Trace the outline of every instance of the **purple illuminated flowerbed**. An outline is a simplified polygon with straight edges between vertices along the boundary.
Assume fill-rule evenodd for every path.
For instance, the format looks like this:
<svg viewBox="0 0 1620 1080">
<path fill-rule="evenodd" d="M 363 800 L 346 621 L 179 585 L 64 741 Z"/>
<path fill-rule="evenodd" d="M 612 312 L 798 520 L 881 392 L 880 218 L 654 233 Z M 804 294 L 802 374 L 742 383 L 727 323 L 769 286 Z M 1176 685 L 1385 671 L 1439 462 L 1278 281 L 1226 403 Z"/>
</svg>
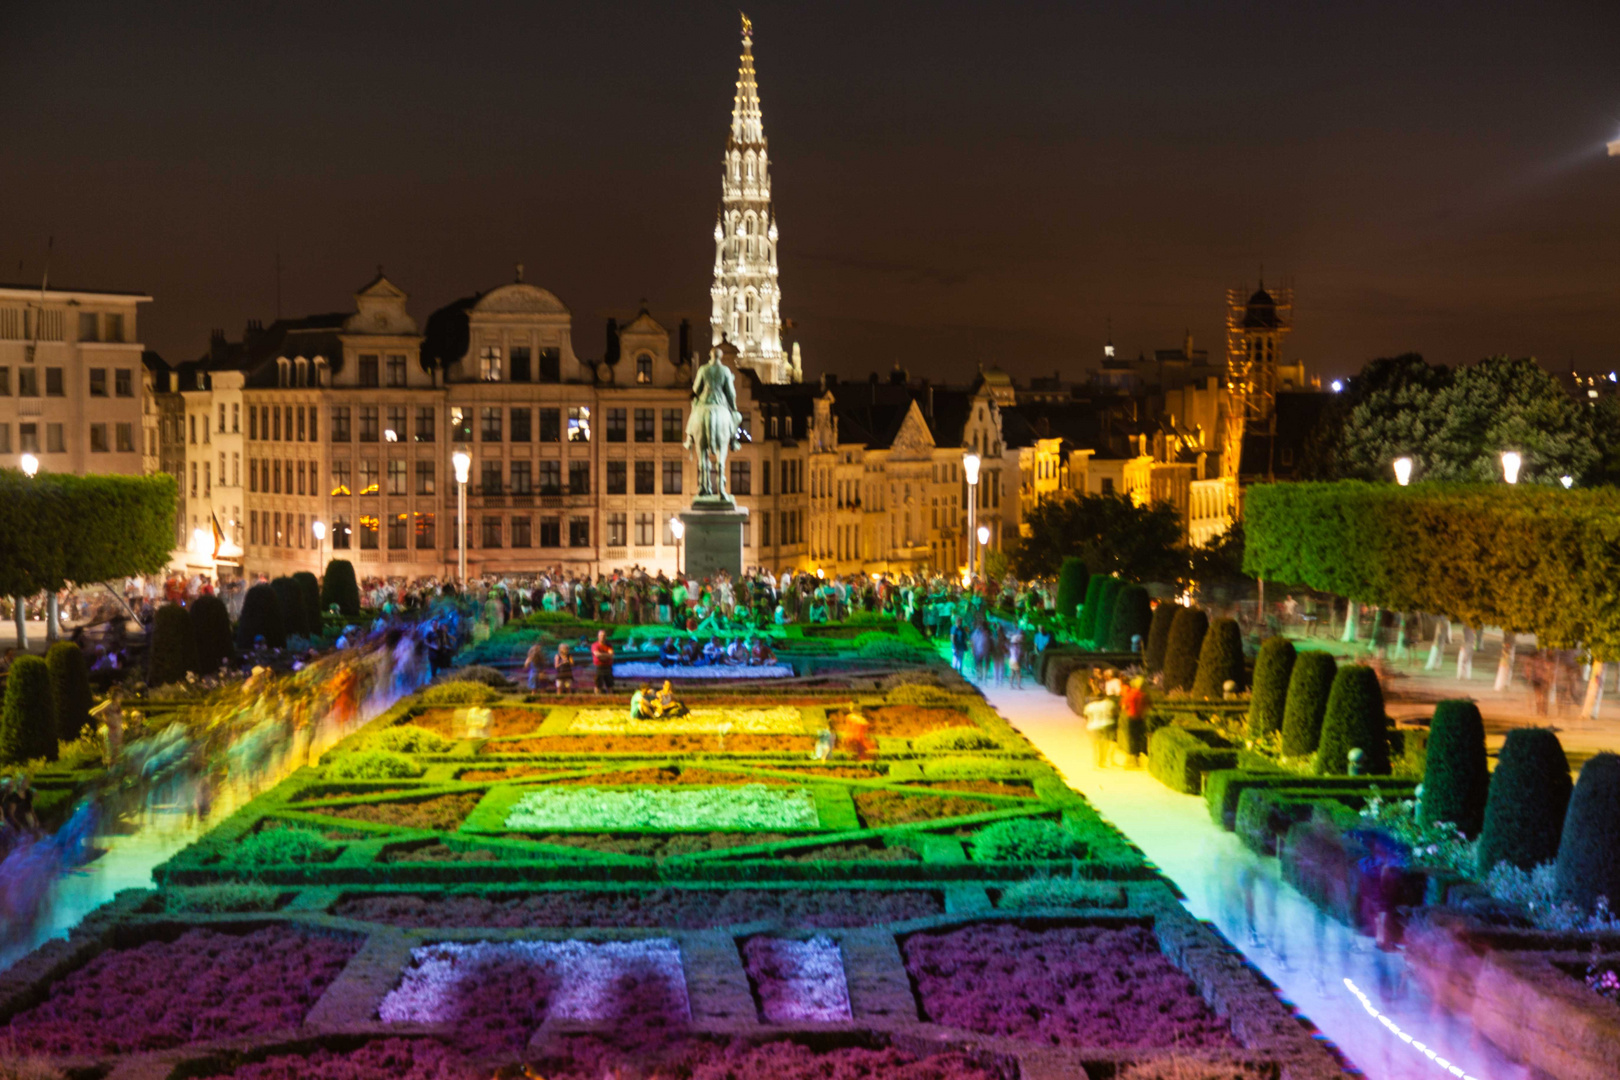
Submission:
<svg viewBox="0 0 1620 1080">
<path fill-rule="evenodd" d="M 1151 930 L 1141 927 L 1072 926 L 1033 931 L 1011 923 L 984 923 L 938 933 L 918 933 L 904 940 L 902 953 L 928 1020 L 985 1034 L 1030 1040 L 1054 1046 L 1120 1049 L 1177 1046 L 1187 1051 L 1236 1048 L 1228 1026 L 1211 1012 L 1186 975 L 1164 957 Z"/>
<path fill-rule="evenodd" d="M 13 1053 L 76 1055 L 163 1050 L 208 1040 L 266 1033 L 296 1026 L 357 950 L 359 941 L 274 927 L 239 935 L 192 928 L 172 942 L 152 941 L 130 949 L 109 949 L 51 986 L 44 1001 L 0 1026 L 0 1043 L 8 1043 Z"/>
<path fill-rule="evenodd" d="M 852 1016 L 840 947 L 825 935 L 803 941 L 757 935 L 746 942 L 742 950 L 748 974 L 759 1000 L 760 1011 L 767 1022 L 779 1023 L 848 1021 Z"/>
</svg>

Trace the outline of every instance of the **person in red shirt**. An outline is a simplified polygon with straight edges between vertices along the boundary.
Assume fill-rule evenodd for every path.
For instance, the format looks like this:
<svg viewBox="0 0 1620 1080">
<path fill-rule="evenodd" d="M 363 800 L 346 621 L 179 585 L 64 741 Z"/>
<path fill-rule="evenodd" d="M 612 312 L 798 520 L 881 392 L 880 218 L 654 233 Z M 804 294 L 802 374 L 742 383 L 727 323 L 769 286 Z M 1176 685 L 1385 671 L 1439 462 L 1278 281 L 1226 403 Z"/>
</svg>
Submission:
<svg viewBox="0 0 1620 1080">
<path fill-rule="evenodd" d="M 1120 710 L 1123 723 L 1121 733 L 1124 737 L 1120 749 L 1134 762 L 1138 755 L 1145 752 L 1146 736 L 1146 718 L 1150 703 L 1147 693 L 1143 688 L 1144 680 L 1139 677 L 1130 681 L 1120 692 Z"/>
<path fill-rule="evenodd" d="M 595 665 L 595 692 L 599 694 L 605 691 L 612 692 L 614 688 L 613 675 L 614 650 L 608 642 L 605 630 L 599 630 L 597 639 L 591 646 L 592 659 Z"/>
</svg>

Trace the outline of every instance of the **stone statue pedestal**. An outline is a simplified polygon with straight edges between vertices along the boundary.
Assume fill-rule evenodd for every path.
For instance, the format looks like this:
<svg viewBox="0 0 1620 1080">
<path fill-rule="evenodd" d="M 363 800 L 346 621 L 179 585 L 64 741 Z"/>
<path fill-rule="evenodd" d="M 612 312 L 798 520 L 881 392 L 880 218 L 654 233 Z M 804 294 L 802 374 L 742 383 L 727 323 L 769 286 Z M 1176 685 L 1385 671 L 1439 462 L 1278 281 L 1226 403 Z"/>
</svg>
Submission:
<svg viewBox="0 0 1620 1080">
<path fill-rule="evenodd" d="M 694 500 L 692 507 L 678 514 L 685 527 L 683 542 L 683 568 L 688 578 L 699 580 L 715 577 L 721 570 L 726 570 L 734 581 L 741 578 L 743 570 L 743 532 L 749 516 L 746 508 L 738 508 L 731 499 L 717 496 L 700 496 Z"/>
</svg>

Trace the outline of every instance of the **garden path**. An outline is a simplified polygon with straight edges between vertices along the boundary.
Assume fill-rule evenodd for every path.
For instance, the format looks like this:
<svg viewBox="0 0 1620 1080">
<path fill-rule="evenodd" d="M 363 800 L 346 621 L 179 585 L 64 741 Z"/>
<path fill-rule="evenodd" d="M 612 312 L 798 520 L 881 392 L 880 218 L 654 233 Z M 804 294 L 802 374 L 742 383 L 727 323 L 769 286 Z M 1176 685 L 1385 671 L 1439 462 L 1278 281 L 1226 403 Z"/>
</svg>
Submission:
<svg viewBox="0 0 1620 1080">
<path fill-rule="evenodd" d="M 1143 771 L 1097 767 L 1081 722 L 1060 698 L 1038 687 L 1013 690 L 984 685 L 985 695 L 1007 720 L 1037 745 L 1072 787 L 1080 791 L 1186 894 L 1185 905 L 1196 917 L 1212 922 L 1356 1067 L 1373 1080 L 1447 1080 L 1454 1075 L 1484 1080 L 1529 1080 L 1529 1074 L 1475 1032 L 1470 1021 L 1439 1008 L 1408 969 L 1401 953 L 1380 951 L 1372 941 L 1328 917 L 1281 879 L 1278 860 L 1256 855 L 1211 821 L 1202 798 L 1170 791 Z M 1455 1075 L 1403 1040 L 1368 1012 L 1347 981 L 1394 1024 L 1461 1071 Z"/>
</svg>

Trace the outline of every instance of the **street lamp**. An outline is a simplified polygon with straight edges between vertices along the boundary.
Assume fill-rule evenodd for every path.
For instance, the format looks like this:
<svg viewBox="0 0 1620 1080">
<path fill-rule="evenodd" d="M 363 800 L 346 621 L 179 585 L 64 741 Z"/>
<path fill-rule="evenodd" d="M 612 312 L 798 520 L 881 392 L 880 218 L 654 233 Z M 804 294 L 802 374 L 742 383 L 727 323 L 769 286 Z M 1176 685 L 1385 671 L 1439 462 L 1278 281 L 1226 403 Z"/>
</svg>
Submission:
<svg viewBox="0 0 1620 1080">
<path fill-rule="evenodd" d="M 1521 455 L 1517 452 L 1508 451 L 1501 454 L 1501 461 L 1504 479 L 1507 484 L 1512 485 L 1517 484 L 1522 463 Z"/>
<path fill-rule="evenodd" d="M 1403 456 L 1395 459 L 1392 463 L 1397 483 L 1401 486 L 1407 486 L 1410 482 L 1413 466 L 1412 458 Z"/>
<path fill-rule="evenodd" d="M 457 542 L 460 585 L 464 588 L 466 583 L 466 486 L 469 477 L 471 457 L 465 450 L 458 450 L 453 453 L 452 458 L 458 489 Z"/>
<path fill-rule="evenodd" d="M 683 574 L 681 551 L 685 529 L 684 522 L 677 516 L 672 516 L 669 523 L 670 531 L 675 540 L 677 548 L 677 578 Z"/>
<path fill-rule="evenodd" d="M 22 470 L 28 478 L 32 478 L 37 474 L 39 467 L 39 460 L 33 453 L 25 453 L 21 456 L 20 465 Z"/>
<path fill-rule="evenodd" d="M 318 566 L 324 578 L 324 541 L 326 534 L 326 524 L 317 518 L 312 523 L 311 527 L 313 535 L 317 542 L 318 558 Z"/>
<path fill-rule="evenodd" d="M 1560 484 L 1567 490 L 1571 489 L 1575 479 L 1569 475 L 1560 476 Z"/>
<path fill-rule="evenodd" d="M 979 546 L 979 555 L 978 559 L 981 575 L 984 567 L 985 549 L 990 539 L 991 531 L 989 525 L 979 525 L 976 531 L 976 535 Z"/>
<path fill-rule="evenodd" d="M 13 598 L 17 640 L 19 649 L 26 652 L 28 648 L 26 620 L 26 598 L 19 595 Z M 33 453 L 25 453 L 21 456 L 20 465 L 22 470 L 29 479 L 35 478 L 39 468 L 39 459 Z"/>
<path fill-rule="evenodd" d="M 964 477 L 968 486 L 968 532 L 970 539 L 968 554 L 968 572 L 970 577 L 974 571 L 974 554 L 971 538 L 975 532 L 976 512 L 976 490 L 979 478 L 981 459 L 977 453 L 970 451 L 963 454 Z"/>
</svg>

